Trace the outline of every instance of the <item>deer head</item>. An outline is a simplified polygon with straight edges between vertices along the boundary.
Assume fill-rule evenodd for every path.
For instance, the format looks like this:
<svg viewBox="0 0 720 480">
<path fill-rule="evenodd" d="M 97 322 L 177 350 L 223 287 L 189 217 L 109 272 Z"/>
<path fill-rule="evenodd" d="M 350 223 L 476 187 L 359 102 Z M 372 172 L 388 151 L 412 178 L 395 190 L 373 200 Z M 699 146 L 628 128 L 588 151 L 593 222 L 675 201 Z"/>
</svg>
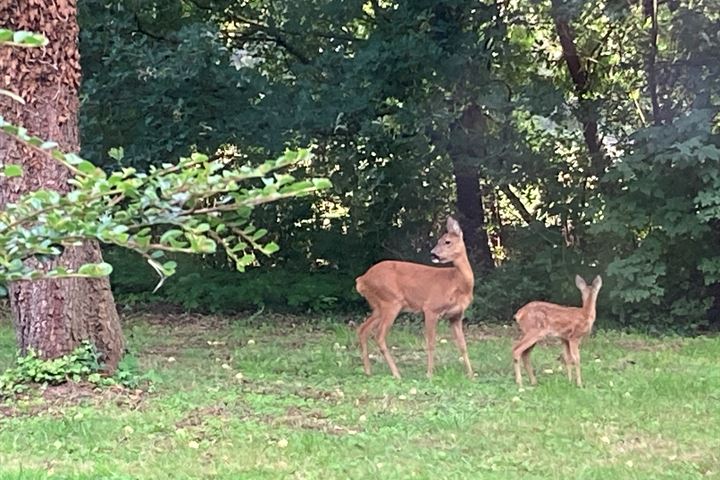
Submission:
<svg viewBox="0 0 720 480">
<path fill-rule="evenodd" d="M 584 279 L 578 275 L 576 275 L 575 280 L 576 287 L 580 290 L 582 297 L 583 306 L 587 304 L 593 294 L 596 296 L 602 286 L 602 280 L 600 276 L 596 276 L 591 285 L 588 286 Z"/>
<path fill-rule="evenodd" d="M 461 256 L 466 255 L 465 245 L 463 239 L 463 234 L 459 224 L 454 218 L 448 217 L 446 225 L 447 231 L 438 241 L 436 245 L 431 251 L 432 263 L 452 263 Z"/>
</svg>

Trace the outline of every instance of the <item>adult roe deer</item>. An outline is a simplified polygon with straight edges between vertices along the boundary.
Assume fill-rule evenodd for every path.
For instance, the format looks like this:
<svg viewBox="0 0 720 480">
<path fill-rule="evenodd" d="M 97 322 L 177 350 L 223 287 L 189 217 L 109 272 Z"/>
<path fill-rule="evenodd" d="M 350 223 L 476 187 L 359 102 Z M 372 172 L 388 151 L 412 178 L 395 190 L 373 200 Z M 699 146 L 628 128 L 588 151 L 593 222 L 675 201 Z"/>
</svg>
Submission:
<svg viewBox="0 0 720 480">
<path fill-rule="evenodd" d="M 433 369 L 436 326 L 440 317 L 445 316 L 449 319 L 455 342 L 462 355 L 468 376 L 472 378 L 473 372 L 469 359 L 462 324 L 464 312 L 471 302 L 474 283 L 474 276 L 468 259 L 461 228 L 456 220 L 449 216 L 446 223 L 447 231 L 439 240 L 431 252 L 433 263 L 452 263 L 452 267 L 435 267 L 403 261 L 382 261 L 369 268 L 366 273 L 356 278 L 356 289 L 368 302 L 373 311 L 357 330 L 365 373 L 370 376 L 371 370 L 367 344 L 369 335 L 374 331 L 376 341 L 394 377 L 401 378 L 395 362 L 386 345 L 386 335 L 400 311 L 406 311 L 424 314 L 428 377 L 432 376 Z"/>
<path fill-rule="evenodd" d="M 596 304 L 598 293 L 602 285 L 602 280 L 600 276 L 596 276 L 590 287 L 580 276 L 576 275 L 575 283 L 582 296 L 582 307 L 569 307 L 547 302 L 533 301 L 520 308 L 515 315 L 515 319 L 524 335 L 514 345 L 512 351 L 516 381 L 517 385 L 522 386 L 520 359 L 522 360 L 532 386 L 537 383 L 530 361 L 530 353 L 537 342 L 546 336 L 550 335 L 560 337 L 563 343 L 563 358 L 567 369 L 568 379 L 572 382 L 573 378 L 571 364 L 575 368 L 577 386 L 582 387 L 579 346 L 580 342 L 591 330 L 596 317 Z"/>
</svg>

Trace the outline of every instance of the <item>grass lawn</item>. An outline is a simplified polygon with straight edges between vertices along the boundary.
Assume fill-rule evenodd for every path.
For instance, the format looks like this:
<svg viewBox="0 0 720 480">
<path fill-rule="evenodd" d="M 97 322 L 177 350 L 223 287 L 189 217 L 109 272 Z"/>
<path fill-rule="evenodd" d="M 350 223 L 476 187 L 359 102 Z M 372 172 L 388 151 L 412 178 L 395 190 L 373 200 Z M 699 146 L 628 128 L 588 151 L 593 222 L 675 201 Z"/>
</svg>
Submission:
<svg viewBox="0 0 720 480">
<path fill-rule="evenodd" d="M 124 320 L 130 351 L 153 380 L 149 392 L 106 390 L 98 393 L 87 387 L 57 387 L 44 392 L 44 396 L 0 407 L 0 479 L 68 478 L 152 479 L 156 478 L 299 479 L 521 479 L 669 479 L 720 478 L 720 338 L 655 338 L 598 331 L 582 345 L 584 389 L 569 384 L 557 358 L 561 349 L 555 342 L 535 349 L 533 357 L 540 386 L 519 390 L 514 384 L 509 351 L 515 328 L 470 326 L 467 335 L 476 379 L 467 380 L 446 324 L 439 329 L 435 378 L 427 381 L 420 321 L 397 324 L 388 338 L 404 380 L 394 382 L 373 343 L 374 376 L 364 377 L 353 330 L 342 321 L 292 325 L 292 319 L 266 315 L 251 321 L 178 315 L 171 323 L 158 317 L 140 316 Z M 0 369 L 13 362 L 14 340 L 9 321 L 0 320 Z"/>
</svg>

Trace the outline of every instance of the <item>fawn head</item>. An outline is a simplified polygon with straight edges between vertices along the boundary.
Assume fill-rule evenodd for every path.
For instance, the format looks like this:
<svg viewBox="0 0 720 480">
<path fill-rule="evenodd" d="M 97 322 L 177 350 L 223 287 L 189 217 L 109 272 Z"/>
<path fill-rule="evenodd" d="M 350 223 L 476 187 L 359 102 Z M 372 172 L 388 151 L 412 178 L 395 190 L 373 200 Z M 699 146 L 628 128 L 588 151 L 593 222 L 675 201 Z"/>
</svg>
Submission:
<svg viewBox="0 0 720 480">
<path fill-rule="evenodd" d="M 436 245 L 431 251 L 432 263 L 449 263 L 453 262 L 459 257 L 465 254 L 465 245 L 463 239 L 463 234 L 459 224 L 454 218 L 448 217 L 446 225 L 447 231 L 438 241 Z"/>
<path fill-rule="evenodd" d="M 602 286 L 602 280 L 600 276 L 596 276 L 591 285 L 588 286 L 584 279 L 577 274 L 575 278 L 575 283 L 577 287 L 580 291 L 582 296 L 583 305 L 585 305 L 587 301 L 592 294 L 598 295 L 597 294 Z"/>
</svg>

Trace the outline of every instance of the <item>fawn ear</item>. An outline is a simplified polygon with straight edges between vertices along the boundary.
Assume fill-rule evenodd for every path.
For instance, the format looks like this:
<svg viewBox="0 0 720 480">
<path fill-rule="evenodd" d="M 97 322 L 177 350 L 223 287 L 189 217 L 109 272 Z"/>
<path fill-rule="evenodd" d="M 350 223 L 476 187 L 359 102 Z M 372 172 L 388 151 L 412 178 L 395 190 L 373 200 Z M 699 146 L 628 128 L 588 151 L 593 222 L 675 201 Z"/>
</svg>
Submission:
<svg viewBox="0 0 720 480">
<path fill-rule="evenodd" d="M 463 235 L 462 231 L 458 222 L 451 216 L 449 216 L 447 220 L 446 227 L 448 232 L 459 236 L 462 237 Z"/>
<path fill-rule="evenodd" d="M 601 288 L 602 284 L 602 279 L 599 275 L 597 276 L 596 276 L 592 283 L 592 285 L 595 290 L 599 290 Z"/>
<path fill-rule="evenodd" d="M 587 285 L 583 278 L 578 275 L 576 275 L 575 278 L 575 283 L 578 289 L 583 290 L 588 287 L 587 286 Z"/>
</svg>

